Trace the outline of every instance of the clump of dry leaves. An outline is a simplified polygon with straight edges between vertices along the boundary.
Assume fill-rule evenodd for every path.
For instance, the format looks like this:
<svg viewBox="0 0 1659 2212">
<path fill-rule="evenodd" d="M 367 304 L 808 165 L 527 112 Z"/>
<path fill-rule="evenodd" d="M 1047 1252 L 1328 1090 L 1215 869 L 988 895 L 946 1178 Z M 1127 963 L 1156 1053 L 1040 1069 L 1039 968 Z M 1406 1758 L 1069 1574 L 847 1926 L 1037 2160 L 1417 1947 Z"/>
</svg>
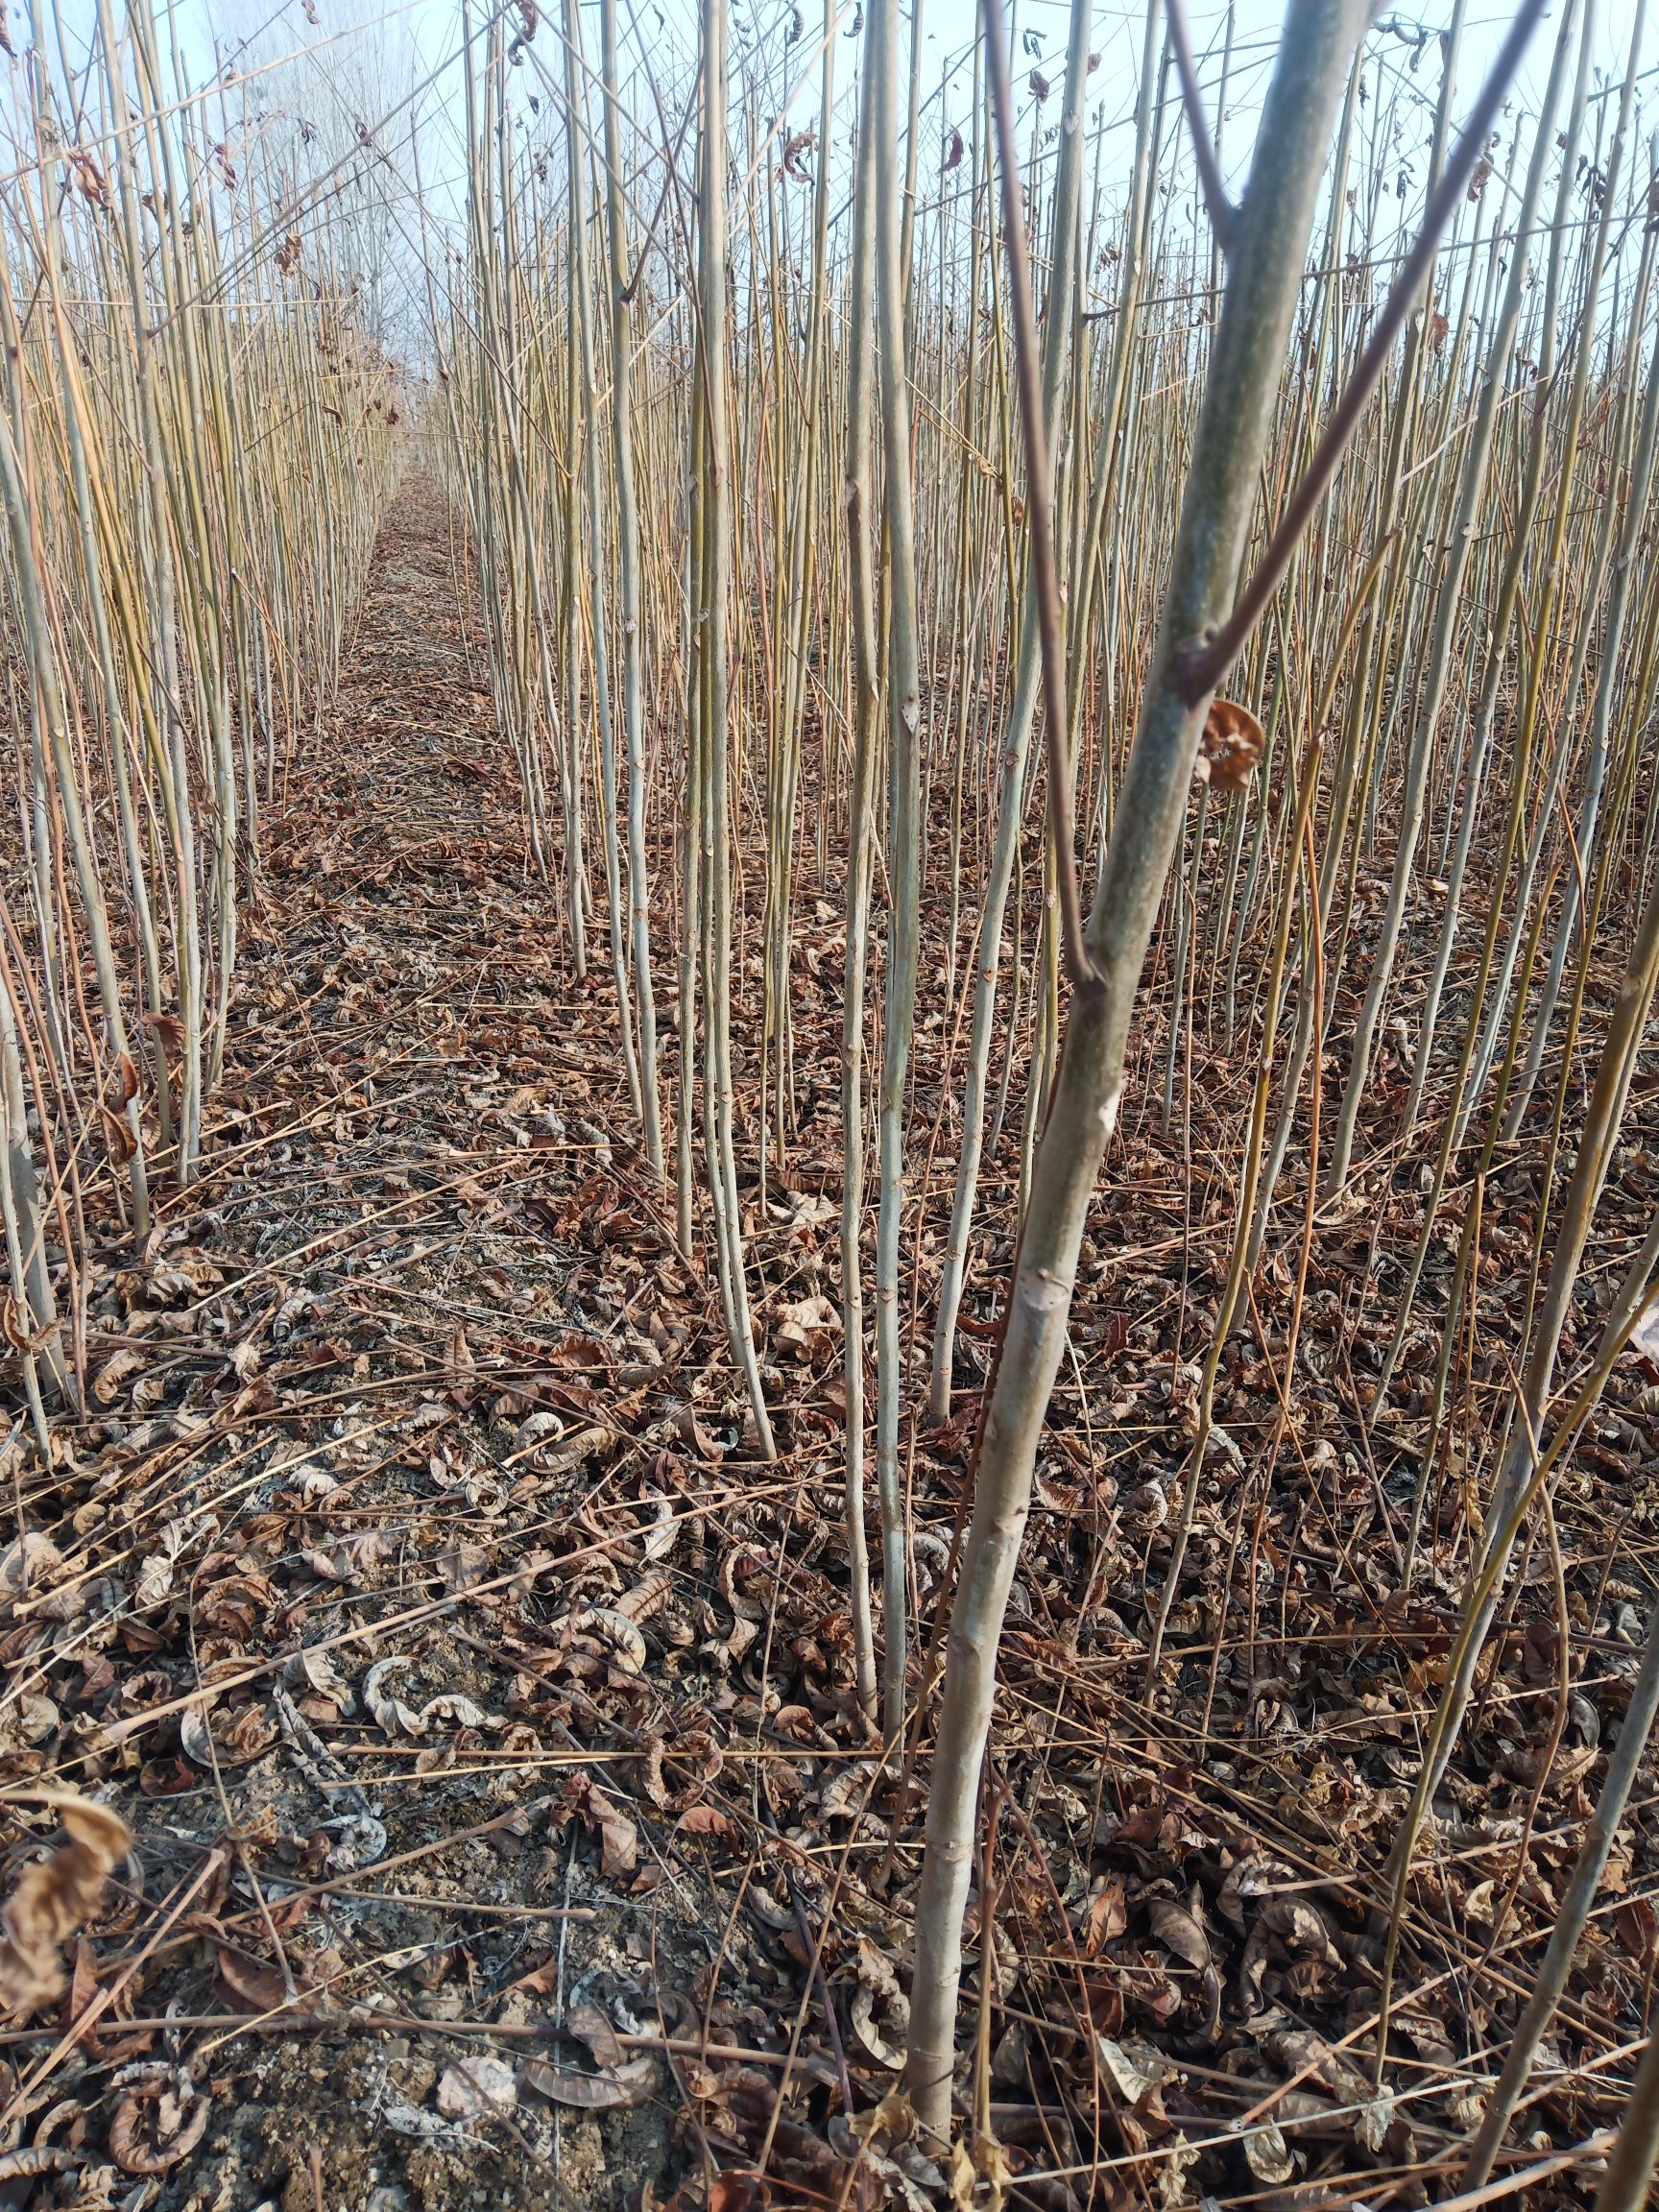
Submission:
<svg viewBox="0 0 1659 2212">
<path fill-rule="evenodd" d="M 0 2010 L 25 2020 L 60 1996 L 68 1981 L 61 1946 L 102 1910 L 109 1875 L 128 1851 L 132 1838 L 126 1822 L 108 1807 L 60 1791 L 27 1791 L 29 1801 L 55 1811 L 70 1840 L 27 1868 L 0 1909 Z"/>
</svg>

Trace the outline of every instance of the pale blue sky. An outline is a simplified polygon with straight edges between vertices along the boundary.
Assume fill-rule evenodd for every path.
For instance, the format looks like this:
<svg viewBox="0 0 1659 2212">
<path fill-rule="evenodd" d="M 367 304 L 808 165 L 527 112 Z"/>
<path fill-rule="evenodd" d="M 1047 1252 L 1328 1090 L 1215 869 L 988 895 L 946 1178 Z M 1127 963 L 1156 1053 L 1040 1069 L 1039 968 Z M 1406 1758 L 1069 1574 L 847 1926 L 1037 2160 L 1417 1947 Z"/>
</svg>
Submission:
<svg viewBox="0 0 1659 2212">
<path fill-rule="evenodd" d="M 213 73 L 216 54 L 240 53 L 257 66 L 281 61 L 257 80 L 257 103 L 333 125 L 322 144 L 360 115 L 373 124 L 389 111 L 398 115 L 384 142 L 406 137 L 409 89 L 438 72 L 420 97 L 425 217 L 417 202 L 407 146 L 380 165 L 387 223 L 414 283 L 421 245 L 458 211 L 454 187 L 461 171 L 459 72 L 453 65 L 462 28 L 457 0 L 173 0 L 180 42 L 200 82 Z M 1093 43 L 1101 65 L 1091 81 L 1090 124 L 1103 117 L 1102 177 L 1109 203 L 1128 156 L 1144 18 L 1141 0 L 1097 0 Z M 922 0 L 924 118 L 920 177 L 923 197 L 938 183 L 941 77 L 950 123 L 965 121 L 971 95 L 974 0 Z M 1222 164 L 1236 183 L 1247 166 L 1260 100 L 1277 49 L 1283 0 L 1236 0 Z M 771 103 L 800 76 L 814 49 L 822 0 L 801 0 L 806 36 L 786 45 L 794 0 L 732 0 L 734 53 L 753 57 Z M 1399 94 L 1407 167 L 1439 84 L 1438 52 L 1431 42 L 1413 69 L 1411 38 L 1382 27 L 1370 40 L 1369 119 Z M 665 100 L 685 81 L 694 39 L 694 0 L 622 0 L 625 78 L 642 37 Z M 1070 0 L 1003 0 L 1018 31 L 1031 34 L 1037 53 L 1022 56 L 1019 84 L 1028 127 L 1053 121 L 1055 108 L 1036 116 L 1026 73 L 1038 63 L 1058 85 Z M 1466 110 L 1512 16 L 1490 0 L 1468 0 L 1456 111 Z M 513 75 L 522 112 L 538 97 L 542 124 L 558 111 L 547 86 L 562 67 L 554 23 L 542 20 L 532 63 Z M 1189 0 L 1191 34 L 1214 113 L 1227 11 L 1214 0 Z M 1603 0 L 1599 41 L 1615 75 L 1622 72 L 1630 32 L 1633 0 Z M 1547 14 L 1511 102 L 1523 111 L 1534 105 L 1554 36 Z M 850 32 L 856 0 L 847 0 L 834 48 L 836 87 L 845 96 L 856 50 Z M 1453 0 L 1422 0 L 1421 14 L 1388 16 L 1401 32 L 1421 22 L 1432 37 L 1450 18 Z M 92 12 L 92 0 L 60 0 L 65 45 L 72 58 Z M 815 68 L 790 104 L 791 128 L 814 125 L 819 99 Z M 589 58 L 598 53 L 597 8 L 583 0 Z M 650 94 L 637 83 L 634 95 L 643 121 L 651 115 Z M 1414 201 L 1408 184 L 1400 218 L 1409 223 Z M 488 0 L 475 0 L 475 22 L 487 12 Z"/>
<path fill-rule="evenodd" d="M 1247 164 L 1255 112 L 1275 54 L 1284 12 L 1282 0 L 1237 0 L 1223 150 L 1226 168 L 1237 179 Z M 376 23 L 375 41 L 416 59 L 422 75 L 455 53 L 461 25 L 458 0 L 408 0 L 386 14 L 360 0 L 313 0 L 326 34 L 353 21 Z M 1091 119 L 1099 102 L 1126 150 L 1142 36 L 1143 8 L 1102 0 L 1094 12 L 1094 46 L 1102 63 L 1092 84 Z M 948 97 L 958 113 L 968 106 L 975 0 L 919 0 L 923 10 L 924 89 L 935 109 L 942 70 L 949 72 Z M 176 0 L 192 43 L 205 56 L 215 36 L 222 45 L 238 41 L 269 18 L 272 36 L 316 40 L 297 0 L 271 15 L 268 0 Z M 635 21 L 648 42 L 660 81 L 668 85 L 695 43 L 692 0 L 634 0 Z M 1511 12 L 1487 0 L 1468 0 L 1460 73 L 1459 108 L 1467 105 L 1511 20 Z M 1431 48 L 1411 70 L 1411 46 L 1405 38 L 1380 32 L 1371 42 L 1378 68 L 1408 93 L 1431 100 L 1437 84 L 1437 57 Z M 1034 33 L 1044 62 L 1058 65 L 1064 51 L 1070 0 L 1004 0 L 1018 31 Z M 758 36 L 764 49 L 781 61 L 792 0 L 733 0 L 735 49 Z M 1188 12 L 1202 74 L 1213 94 L 1219 79 L 1226 10 L 1212 0 L 1193 0 Z M 1607 0 L 1600 11 L 1599 43 L 1610 70 L 1622 70 L 1633 15 L 1632 0 Z M 1534 40 L 1515 96 L 1524 108 L 1535 101 L 1552 40 L 1549 15 Z M 1450 19 L 1453 0 L 1425 0 L 1418 10 L 1398 9 L 1383 19 L 1438 33 Z M 812 122 L 818 102 L 813 82 L 798 91 L 790 112 L 801 124 Z M 843 33 L 836 59 L 837 83 L 850 83 L 854 46 Z M 797 51 L 807 53 L 820 17 L 816 0 L 804 0 L 808 34 Z M 556 69 L 557 44 L 546 26 L 537 48 Z M 589 55 L 597 52 L 596 9 L 588 1 Z M 850 25 L 854 0 L 847 0 L 842 19 Z M 396 76 L 406 84 L 406 60 Z M 536 88 L 526 69 L 524 90 Z"/>
</svg>

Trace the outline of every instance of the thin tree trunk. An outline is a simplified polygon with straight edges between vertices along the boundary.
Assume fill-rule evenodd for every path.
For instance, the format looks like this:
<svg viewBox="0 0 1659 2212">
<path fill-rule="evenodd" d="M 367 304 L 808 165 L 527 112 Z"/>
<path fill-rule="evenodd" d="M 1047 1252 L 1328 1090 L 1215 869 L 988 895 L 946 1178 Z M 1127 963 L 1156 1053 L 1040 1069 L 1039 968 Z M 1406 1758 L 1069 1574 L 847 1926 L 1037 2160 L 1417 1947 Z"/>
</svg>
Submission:
<svg viewBox="0 0 1659 2212">
<path fill-rule="evenodd" d="M 1137 984 L 1186 808 L 1208 700 L 1185 698 L 1173 665 L 1177 648 L 1220 624 L 1231 611 L 1335 110 L 1366 14 L 1361 0 L 1294 0 L 1264 109 L 1247 194 L 1234 225 L 1227 287 L 1163 619 L 1086 945 L 1104 987 L 1074 999 L 1018 1255 L 952 1618 L 920 1887 L 906 2085 L 926 2133 L 948 2137 L 962 1924 L 973 1857 L 974 1810 L 994 1699 L 998 1643 L 1025 1523 L 1038 1438 L 1064 1345 L 1079 1244 L 1100 1161 L 1116 1121 Z"/>
</svg>

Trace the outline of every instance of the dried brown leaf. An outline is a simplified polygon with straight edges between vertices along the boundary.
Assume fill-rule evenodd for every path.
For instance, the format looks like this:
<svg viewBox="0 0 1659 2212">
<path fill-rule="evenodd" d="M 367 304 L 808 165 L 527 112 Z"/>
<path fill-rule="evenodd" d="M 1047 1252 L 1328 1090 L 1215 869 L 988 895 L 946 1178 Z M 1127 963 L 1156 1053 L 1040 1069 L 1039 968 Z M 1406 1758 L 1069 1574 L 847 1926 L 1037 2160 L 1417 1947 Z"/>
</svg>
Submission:
<svg viewBox="0 0 1659 2212">
<path fill-rule="evenodd" d="M 274 1966 L 250 1960 L 228 1948 L 220 1947 L 217 1957 L 217 1966 L 220 1979 L 233 2001 L 235 2008 L 259 2013 L 277 2012 L 290 2001 L 287 1986 L 279 1970 Z"/>
<path fill-rule="evenodd" d="M 1217 697 L 1212 701 L 1203 732 L 1196 774 L 1220 794 L 1234 794 L 1243 789 L 1262 757 L 1265 733 L 1252 711 L 1238 703 Z"/>
<path fill-rule="evenodd" d="M 618 2068 L 625 2063 L 625 2051 L 613 2024 L 598 2007 L 589 2002 L 579 2002 L 566 2008 L 564 2025 L 565 2032 L 585 2043 L 596 2064 L 609 2069 Z"/>
<path fill-rule="evenodd" d="M 59 1998 L 67 1978 L 60 1948 L 66 1937 L 94 1917 L 102 1907 L 108 1876 L 132 1840 L 126 1823 L 113 1811 L 88 1800 L 54 1791 L 36 1800 L 54 1806 L 72 1840 L 26 1870 L 0 1916 L 0 2008 L 26 2017 Z"/>
<path fill-rule="evenodd" d="M 620 2109 L 646 2104 L 657 2086 L 658 2067 L 656 2059 L 647 2054 L 622 2066 L 590 2075 L 535 2060 L 521 2060 L 518 2070 L 519 2084 L 561 2105 L 589 2110 Z"/>
<path fill-rule="evenodd" d="M 1193 1914 L 1169 1899 L 1158 1898 L 1151 1903 L 1149 1920 L 1152 1935 L 1188 1966 L 1202 1969 L 1213 1963 L 1211 1946 L 1206 1933 Z"/>
<path fill-rule="evenodd" d="M 1121 1876 L 1110 1876 L 1090 1902 L 1085 1922 L 1085 1955 L 1090 1958 L 1097 1957 L 1107 1943 L 1123 1935 L 1128 1925 L 1125 1899 L 1125 1882 Z"/>
<path fill-rule="evenodd" d="M 148 2080 L 135 2083 L 123 2095 L 109 2127 L 108 2144 L 110 2159 L 126 2174 L 152 2175 L 166 2172 L 188 2156 L 204 2133 L 211 2107 L 211 2097 L 196 2089 L 187 2078 L 168 2070 Z"/>
<path fill-rule="evenodd" d="M 681 1814 L 675 1825 L 681 1834 L 710 1837 L 729 1841 L 736 1840 L 740 1833 L 735 1823 L 720 1809 L 710 1804 L 702 1803 L 689 1806 Z"/>
</svg>

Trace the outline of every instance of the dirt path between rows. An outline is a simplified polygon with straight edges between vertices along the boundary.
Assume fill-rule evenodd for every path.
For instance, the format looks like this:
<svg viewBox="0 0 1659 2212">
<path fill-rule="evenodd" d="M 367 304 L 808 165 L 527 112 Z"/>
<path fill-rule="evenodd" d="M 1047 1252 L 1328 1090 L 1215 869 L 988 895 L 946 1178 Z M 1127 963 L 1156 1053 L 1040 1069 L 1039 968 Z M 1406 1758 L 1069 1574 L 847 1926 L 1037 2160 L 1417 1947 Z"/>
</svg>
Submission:
<svg viewBox="0 0 1659 2212">
<path fill-rule="evenodd" d="M 412 480 L 390 514 L 334 713 L 265 823 L 263 897 L 252 906 L 207 1174 L 168 1208 L 141 1265 L 113 1251 L 96 1272 L 89 1359 L 97 1409 L 35 1583 L 53 1618 L 18 1617 L 8 1650 L 27 1701 L 12 1714 L 11 1771 L 109 1794 L 137 1837 L 117 1907 L 84 1951 L 75 2009 L 146 1953 L 85 2046 L 30 2080 L 57 2038 L 13 2040 L 25 2147 L 68 2094 L 86 2176 L 135 2137 L 162 2169 L 149 2183 L 103 2169 L 109 2203 L 298 2212 L 613 2203 L 669 2172 L 682 2086 L 654 2037 L 753 2043 L 742 1982 L 710 1980 L 731 1906 L 708 1874 L 723 1814 L 687 1818 L 722 1764 L 707 1713 L 740 1703 L 726 1680 L 757 1607 L 678 1603 L 668 1575 L 712 1588 L 750 1476 L 689 1468 L 675 1439 L 737 1434 L 740 1410 L 718 1383 L 709 1300 L 673 1253 L 626 1140 L 627 1104 L 597 990 L 571 986 L 549 889 L 525 878 L 515 781 L 461 617 L 450 519 L 433 484 Z M 791 1970 L 757 1955 L 754 1975 L 781 1988 Z"/>
</svg>

